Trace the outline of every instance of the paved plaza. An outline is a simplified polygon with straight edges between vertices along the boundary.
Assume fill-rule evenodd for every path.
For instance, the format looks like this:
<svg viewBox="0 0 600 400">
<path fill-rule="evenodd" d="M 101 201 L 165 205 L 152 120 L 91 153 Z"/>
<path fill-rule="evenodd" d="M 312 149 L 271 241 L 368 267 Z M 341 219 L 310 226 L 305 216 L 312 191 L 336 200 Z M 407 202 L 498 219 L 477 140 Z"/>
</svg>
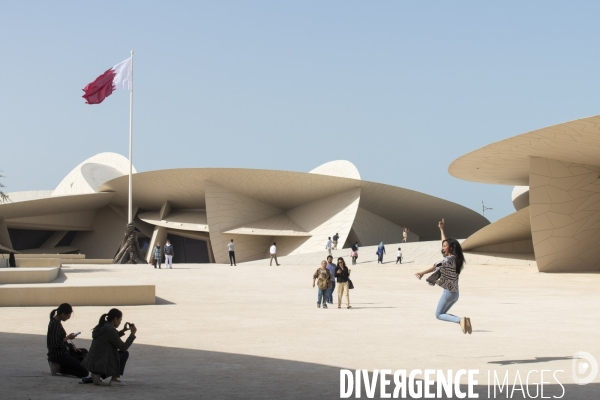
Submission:
<svg viewBox="0 0 600 400">
<path fill-rule="evenodd" d="M 596 399 L 600 393 L 600 379 L 583 387 L 571 383 L 572 357 L 578 350 L 600 355 L 598 310 L 600 274 L 541 274 L 531 262 L 471 256 L 460 279 L 461 296 L 451 313 L 472 317 L 473 335 L 463 335 L 458 325 L 438 321 L 433 314 L 442 290 L 415 279 L 414 273 L 429 266 L 427 259 L 439 256 L 439 244 L 402 244 L 405 257 L 403 265 L 394 265 L 396 245 L 389 245 L 384 265 L 376 265 L 373 248 L 362 248 L 358 266 L 350 266 L 355 287 L 351 292 L 352 309 L 316 308 L 317 289 L 311 287 L 312 275 L 327 252 L 305 256 L 292 265 L 293 257 L 281 257 L 281 267 L 268 267 L 268 260 L 234 266 L 218 264 L 181 264 L 170 270 L 132 265 L 67 265 L 61 270 L 67 282 L 88 279 L 132 280 L 156 285 L 157 306 L 123 306 L 124 321 L 134 322 L 139 329 L 123 379 L 128 387 L 81 385 L 76 378 L 50 376 L 46 360 L 46 332 L 50 307 L 1 308 L 0 354 L 2 379 L 0 389 L 2 399 L 96 399 L 105 398 L 142 399 L 174 398 L 241 399 L 267 398 L 290 399 L 339 399 L 341 368 L 374 370 L 423 369 L 479 369 L 479 398 L 487 398 L 487 371 L 497 371 L 499 377 L 509 371 L 511 385 L 517 370 L 524 381 L 529 370 L 564 370 L 556 374 L 566 389 L 565 399 Z M 64 324 L 67 333 L 82 331 L 75 344 L 89 349 L 92 328 L 109 307 L 74 307 L 74 316 Z M 562 388 L 547 374 L 544 396 L 561 395 Z M 349 250 L 338 250 L 333 256 L 348 256 Z M 432 252 L 416 252 L 425 247 Z M 512 398 L 522 398 L 518 391 Z"/>
</svg>

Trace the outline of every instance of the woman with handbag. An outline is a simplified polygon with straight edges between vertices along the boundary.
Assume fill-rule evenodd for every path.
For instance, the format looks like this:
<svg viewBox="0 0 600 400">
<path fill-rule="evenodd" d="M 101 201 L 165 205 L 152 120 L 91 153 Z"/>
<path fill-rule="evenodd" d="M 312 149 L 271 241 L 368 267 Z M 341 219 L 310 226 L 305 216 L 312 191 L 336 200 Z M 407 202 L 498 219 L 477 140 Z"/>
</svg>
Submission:
<svg viewBox="0 0 600 400">
<path fill-rule="evenodd" d="M 101 315 L 98 325 L 92 330 L 92 343 L 88 354 L 82 362 L 82 366 L 88 368 L 92 373 L 92 377 L 94 384 L 101 385 L 101 380 L 110 376 L 109 385 L 126 385 L 119 379 L 124 373 L 125 365 L 129 356 L 128 349 L 136 338 L 135 333 L 138 331 L 134 324 L 126 323 L 123 330 L 116 331 L 122 321 L 122 312 L 114 307 L 108 314 Z M 131 332 L 125 343 L 120 338 L 130 328 Z"/>
<path fill-rule="evenodd" d="M 337 282 L 338 300 L 338 308 L 341 308 L 342 297 L 345 297 L 348 310 L 353 307 L 350 306 L 349 295 L 349 277 L 351 270 L 347 267 L 343 258 L 339 257 L 337 261 L 338 263 L 335 272 Z"/>
<path fill-rule="evenodd" d="M 58 308 L 51 311 L 47 334 L 48 362 L 50 369 L 51 375 L 55 375 L 59 374 L 66 375 L 72 375 L 81 378 L 83 383 L 90 383 L 92 382 L 87 369 L 82 366 L 79 359 L 70 352 L 81 353 L 86 349 L 69 348 L 68 341 L 73 339 L 79 334 L 73 333 L 67 335 L 61 323 L 70 319 L 73 312 L 71 305 L 67 303 L 63 303 Z"/>
<path fill-rule="evenodd" d="M 437 225 L 440 228 L 442 241 L 442 252 L 444 259 L 430 268 L 424 271 L 414 274 L 419 280 L 426 274 L 434 272 L 427 280 L 430 284 L 436 284 L 444 289 L 436 310 L 436 319 L 460 324 L 463 333 L 472 333 L 472 327 L 470 318 L 466 317 L 461 318 L 448 313 L 449 309 L 459 300 L 459 289 L 458 282 L 465 260 L 460 242 L 453 238 L 446 238 L 444 230 L 444 219 Z"/>
</svg>

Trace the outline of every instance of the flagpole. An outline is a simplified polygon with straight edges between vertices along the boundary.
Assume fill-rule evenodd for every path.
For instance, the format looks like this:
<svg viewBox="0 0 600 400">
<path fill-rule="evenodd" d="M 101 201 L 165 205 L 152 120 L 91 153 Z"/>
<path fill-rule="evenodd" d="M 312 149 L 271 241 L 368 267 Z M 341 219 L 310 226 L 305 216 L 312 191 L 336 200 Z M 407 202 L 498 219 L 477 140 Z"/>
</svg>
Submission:
<svg viewBox="0 0 600 400">
<path fill-rule="evenodd" d="M 128 223 L 133 222 L 132 207 L 132 151 L 132 129 L 133 125 L 132 121 L 133 111 L 133 57 L 135 51 L 131 50 L 131 75 L 130 98 L 130 110 L 129 133 L 129 187 L 128 210 Z"/>
</svg>

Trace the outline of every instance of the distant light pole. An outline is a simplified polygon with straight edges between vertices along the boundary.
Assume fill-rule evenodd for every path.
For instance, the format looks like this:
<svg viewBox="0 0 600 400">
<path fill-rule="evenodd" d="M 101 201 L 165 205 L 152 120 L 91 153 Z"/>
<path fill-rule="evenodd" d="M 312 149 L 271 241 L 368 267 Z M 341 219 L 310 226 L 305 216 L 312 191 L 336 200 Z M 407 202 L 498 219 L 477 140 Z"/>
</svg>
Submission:
<svg viewBox="0 0 600 400">
<path fill-rule="evenodd" d="M 482 202 L 482 214 L 485 218 L 485 211 L 488 210 L 493 210 L 493 208 L 490 208 L 485 206 L 483 200 Z"/>
</svg>

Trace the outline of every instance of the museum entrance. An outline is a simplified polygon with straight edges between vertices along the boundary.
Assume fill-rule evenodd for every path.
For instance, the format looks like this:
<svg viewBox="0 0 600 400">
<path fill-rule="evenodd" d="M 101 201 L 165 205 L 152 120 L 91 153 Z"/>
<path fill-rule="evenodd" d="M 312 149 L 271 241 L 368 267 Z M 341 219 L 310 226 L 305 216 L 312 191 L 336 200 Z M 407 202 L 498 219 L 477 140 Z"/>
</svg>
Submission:
<svg viewBox="0 0 600 400">
<path fill-rule="evenodd" d="M 179 236 L 169 233 L 168 233 L 166 238 L 170 241 L 174 248 L 175 255 L 173 258 L 173 263 L 210 263 L 208 244 L 206 241 Z"/>
</svg>

